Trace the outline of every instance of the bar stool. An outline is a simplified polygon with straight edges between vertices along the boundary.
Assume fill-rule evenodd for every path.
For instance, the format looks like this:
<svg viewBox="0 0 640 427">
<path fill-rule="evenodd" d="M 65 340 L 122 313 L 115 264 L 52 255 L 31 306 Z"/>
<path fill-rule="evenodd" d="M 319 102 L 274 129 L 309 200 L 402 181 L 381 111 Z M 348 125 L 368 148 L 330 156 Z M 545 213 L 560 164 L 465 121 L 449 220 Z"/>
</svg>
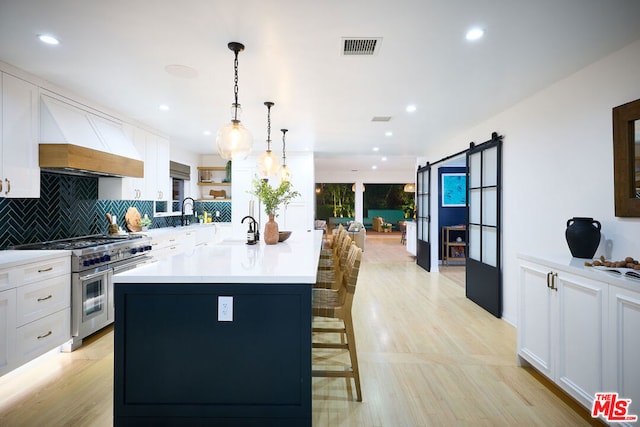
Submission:
<svg viewBox="0 0 640 427">
<path fill-rule="evenodd" d="M 349 248 L 343 274 L 342 286 L 338 289 L 313 289 L 313 299 L 312 314 L 317 318 L 329 318 L 341 320 L 343 326 L 337 327 L 312 327 L 315 338 L 319 333 L 339 333 L 341 338 L 340 343 L 322 342 L 317 342 L 312 339 L 312 349 L 345 349 L 349 352 L 351 367 L 346 370 L 312 370 L 312 377 L 346 377 L 347 385 L 350 386 L 350 378 L 354 379 L 357 401 L 362 401 L 362 396 L 353 323 L 351 310 L 363 251 L 353 243 Z"/>
</svg>

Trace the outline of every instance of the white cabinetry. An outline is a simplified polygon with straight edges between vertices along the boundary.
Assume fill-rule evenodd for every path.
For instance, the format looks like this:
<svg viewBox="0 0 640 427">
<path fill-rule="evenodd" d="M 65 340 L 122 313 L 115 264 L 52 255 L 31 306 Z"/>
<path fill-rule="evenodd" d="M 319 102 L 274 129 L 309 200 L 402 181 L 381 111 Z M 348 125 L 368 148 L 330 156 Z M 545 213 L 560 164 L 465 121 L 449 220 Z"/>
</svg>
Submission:
<svg viewBox="0 0 640 427">
<path fill-rule="evenodd" d="M 0 292 L 0 376 L 12 369 L 15 365 L 15 355 L 16 325 L 16 289 L 9 289 Z M 0 271 L 0 275 L 8 273 Z"/>
<path fill-rule="evenodd" d="M 37 86 L 6 73 L 0 73 L 1 100 L 0 105 L 1 118 L 0 123 L 1 134 L 0 139 L 0 197 L 19 198 L 40 198 L 40 172 L 38 160 L 38 90 Z"/>
<path fill-rule="evenodd" d="M 170 202 L 171 194 L 171 184 L 169 172 L 169 143 L 167 139 L 140 128 L 132 128 L 128 131 L 140 156 L 144 161 L 144 178 L 127 177 L 119 178 L 99 178 L 99 199 L 120 200 L 141 200 L 164 201 Z"/>
<path fill-rule="evenodd" d="M 603 326 L 605 319 L 607 285 L 603 283 L 578 276 L 543 265 L 532 263 L 522 263 L 521 268 L 519 340 L 518 349 L 521 356 L 584 405 L 590 407 L 595 393 L 603 390 L 603 368 L 604 336 Z"/>
<path fill-rule="evenodd" d="M 191 251 L 200 246 L 211 244 L 219 242 L 221 235 L 218 224 L 198 224 L 187 227 L 156 229 L 147 233 L 152 240 L 151 243 L 152 249 L 151 254 L 155 260 L 160 260 L 168 256 Z"/>
<path fill-rule="evenodd" d="M 143 131 L 145 134 L 145 191 L 147 200 L 171 201 L 171 196 L 170 165 L 169 142 L 166 138 L 161 137 L 149 132 Z"/>
<path fill-rule="evenodd" d="M 145 187 L 146 173 L 146 162 L 145 155 L 146 151 L 145 138 L 143 131 L 131 126 L 125 125 L 124 130 L 138 152 L 140 158 L 144 161 L 145 165 L 144 177 L 140 178 L 134 177 L 110 178 L 99 178 L 99 199 L 116 200 L 143 200 L 147 197 Z"/>
<path fill-rule="evenodd" d="M 636 291 L 613 285 L 609 289 L 609 306 L 608 325 L 606 333 L 607 338 L 606 390 L 616 390 L 621 397 L 632 400 L 630 414 L 640 415 L 640 365 L 637 358 L 640 353 L 640 285 Z M 636 425 L 635 422 L 627 425 Z"/>
<path fill-rule="evenodd" d="M 70 327 L 70 255 L 66 253 L 44 256 L 40 254 L 37 261 L 29 261 L 29 255 L 25 253 L 24 259 L 3 264 L 0 257 L 0 375 L 5 373 L 63 344 L 71 338 Z"/>
<path fill-rule="evenodd" d="M 620 398 L 630 398 L 634 402 L 640 402 L 640 369 L 637 363 L 637 356 L 640 352 L 640 291 L 633 289 L 638 283 L 616 277 L 582 266 L 584 260 L 574 260 L 567 263 L 550 261 L 529 257 L 521 257 L 520 272 L 518 338 L 518 354 L 521 359 L 538 370 L 590 410 L 596 393 L 618 391 Z M 638 406 L 632 409 L 639 413 Z"/>
</svg>

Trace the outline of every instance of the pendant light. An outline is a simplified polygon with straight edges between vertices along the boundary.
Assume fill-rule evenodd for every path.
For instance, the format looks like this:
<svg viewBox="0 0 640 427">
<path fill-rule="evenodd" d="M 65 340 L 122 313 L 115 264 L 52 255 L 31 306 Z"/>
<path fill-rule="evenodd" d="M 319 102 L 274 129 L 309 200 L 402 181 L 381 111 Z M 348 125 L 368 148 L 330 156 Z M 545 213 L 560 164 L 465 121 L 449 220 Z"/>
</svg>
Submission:
<svg viewBox="0 0 640 427">
<path fill-rule="evenodd" d="M 270 134 L 271 126 L 270 111 L 274 103 L 268 101 L 263 103 L 267 108 L 268 112 L 267 117 L 267 148 L 266 152 L 261 155 L 258 160 L 258 165 L 257 163 L 259 174 L 263 177 L 267 177 L 275 175 L 278 170 L 278 160 L 271 150 L 271 143 Z"/>
<path fill-rule="evenodd" d="M 408 183 L 404 185 L 404 192 L 410 192 L 415 193 L 416 190 L 415 183 Z"/>
<path fill-rule="evenodd" d="M 285 139 L 286 133 L 289 129 L 280 129 L 283 134 L 282 138 L 283 144 L 283 163 L 281 167 L 280 166 L 279 174 L 282 182 L 286 181 L 290 181 L 291 173 L 286 164 L 286 152 Z"/>
<path fill-rule="evenodd" d="M 238 53 L 244 50 L 244 45 L 236 42 L 232 42 L 228 44 L 228 48 L 233 51 L 235 56 L 234 65 L 234 92 L 235 100 L 231 108 L 232 117 L 231 122 L 218 131 L 216 139 L 216 144 L 218 153 L 224 160 L 240 160 L 244 159 L 250 154 L 252 146 L 252 138 L 251 134 L 241 123 L 239 117 L 241 113 L 241 106 L 238 102 Z"/>
</svg>

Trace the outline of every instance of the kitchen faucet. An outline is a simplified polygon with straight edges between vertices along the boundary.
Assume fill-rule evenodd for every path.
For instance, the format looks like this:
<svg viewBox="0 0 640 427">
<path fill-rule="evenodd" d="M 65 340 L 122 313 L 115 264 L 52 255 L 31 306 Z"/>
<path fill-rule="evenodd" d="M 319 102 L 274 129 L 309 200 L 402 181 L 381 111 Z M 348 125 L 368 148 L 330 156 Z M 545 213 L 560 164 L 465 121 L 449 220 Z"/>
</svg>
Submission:
<svg viewBox="0 0 640 427">
<path fill-rule="evenodd" d="M 241 221 L 243 224 L 246 219 L 250 219 L 251 220 L 248 233 L 252 233 L 253 235 L 253 242 L 257 242 L 259 241 L 259 237 L 258 222 L 251 216 L 249 215 L 244 217 Z M 251 240 L 248 235 L 248 244 L 250 239 Z"/>
<path fill-rule="evenodd" d="M 196 210 L 195 209 L 195 201 L 194 199 L 190 197 L 185 197 L 182 202 L 181 217 L 181 224 L 182 226 L 189 225 L 189 221 L 185 219 L 185 203 L 187 200 L 191 200 L 192 211 Z"/>
</svg>

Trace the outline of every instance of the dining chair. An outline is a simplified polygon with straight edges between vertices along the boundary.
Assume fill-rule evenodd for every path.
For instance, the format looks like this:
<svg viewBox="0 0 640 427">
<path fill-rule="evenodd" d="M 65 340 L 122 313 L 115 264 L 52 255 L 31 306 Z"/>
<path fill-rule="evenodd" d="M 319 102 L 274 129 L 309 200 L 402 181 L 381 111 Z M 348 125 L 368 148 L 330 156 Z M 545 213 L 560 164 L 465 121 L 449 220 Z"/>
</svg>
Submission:
<svg viewBox="0 0 640 427">
<path fill-rule="evenodd" d="M 345 370 L 329 369 L 312 370 L 312 377 L 345 377 L 350 390 L 350 379 L 353 378 L 355 384 L 357 401 L 362 401 L 362 396 L 352 315 L 352 307 L 362 256 L 362 249 L 353 243 L 349 248 L 344 268 L 342 286 L 337 289 L 313 289 L 313 302 L 312 311 L 314 318 L 314 323 L 327 318 L 341 320 L 341 325 L 334 327 L 321 327 L 313 326 L 312 349 L 337 349 L 348 350 L 351 366 Z M 324 333 L 340 334 L 340 342 L 320 342 L 313 339 Z"/>
</svg>

